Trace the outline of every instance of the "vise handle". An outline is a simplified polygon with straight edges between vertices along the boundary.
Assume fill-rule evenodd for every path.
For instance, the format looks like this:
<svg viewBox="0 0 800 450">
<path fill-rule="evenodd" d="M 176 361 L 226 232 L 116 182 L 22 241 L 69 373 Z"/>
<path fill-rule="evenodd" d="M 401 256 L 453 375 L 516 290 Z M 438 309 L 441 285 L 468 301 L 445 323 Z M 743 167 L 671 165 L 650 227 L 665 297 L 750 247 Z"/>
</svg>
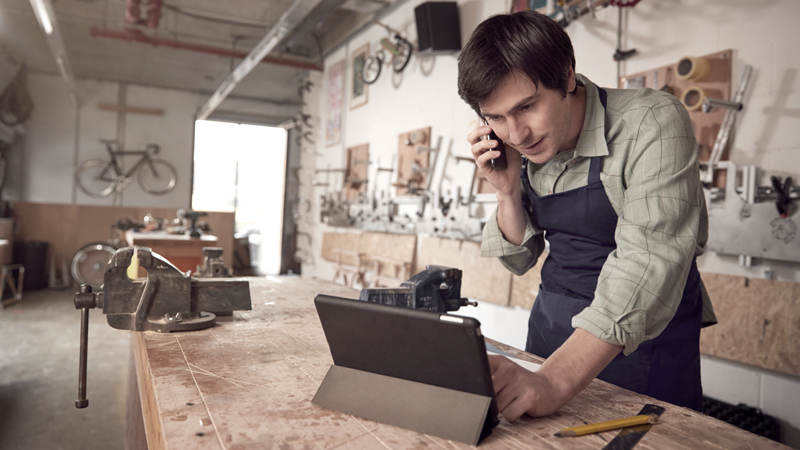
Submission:
<svg viewBox="0 0 800 450">
<path fill-rule="evenodd" d="M 88 330 L 89 322 L 89 309 L 98 307 L 102 309 L 103 297 L 102 293 L 93 293 L 91 285 L 85 284 L 81 286 L 80 293 L 76 294 L 74 300 L 75 308 L 81 310 L 80 358 L 79 365 L 79 385 L 78 393 L 79 397 L 76 401 L 76 408 L 86 408 L 90 402 L 86 399 L 87 377 Z"/>
</svg>

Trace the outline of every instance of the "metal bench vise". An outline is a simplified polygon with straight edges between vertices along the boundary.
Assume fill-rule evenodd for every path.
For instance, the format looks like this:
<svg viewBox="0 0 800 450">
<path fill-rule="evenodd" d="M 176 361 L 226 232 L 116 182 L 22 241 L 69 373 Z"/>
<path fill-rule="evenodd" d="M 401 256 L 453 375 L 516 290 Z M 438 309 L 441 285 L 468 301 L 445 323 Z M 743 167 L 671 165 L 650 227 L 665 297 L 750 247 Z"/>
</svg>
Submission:
<svg viewBox="0 0 800 450">
<path fill-rule="evenodd" d="M 359 300 L 369 302 L 421 310 L 445 312 L 458 310 L 462 306 L 477 306 L 477 302 L 472 302 L 461 296 L 462 270 L 443 266 L 427 265 L 425 270 L 416 274 L 406 281 L 401 283 L 400 288 L 366 288 L 361 290 Z"/>
<path fill-rule="evenodd" d="M 75 407 L 82 408 L 88 406 L 86 395 L 86 359 L 88 339 L 88 327 L 89 309 L 101 307 L 110 326 L 117 329 L 137 331 L 152 331 L 164 333 L 205 329 L 215 325 L 217 315 L 231 315 L 234 310 L 252 310 L 249 281 L 235 278 L 191 278 L 191 272 L 184 273 L 164 258 L 145 247 L 136 248 L 140 268 L 144 268 L 147 273 L 146 279 L 130 279 L 127 274 L 133 256 L 134 248 L 121 248 L 113 255 L 106 268 L 102 292 L 92 292 L 91 285 L 82 285 L 80 292 L 75 295 L 74 304 L 82 312 L 81 331 L 79 397 Z"/>
</svg>

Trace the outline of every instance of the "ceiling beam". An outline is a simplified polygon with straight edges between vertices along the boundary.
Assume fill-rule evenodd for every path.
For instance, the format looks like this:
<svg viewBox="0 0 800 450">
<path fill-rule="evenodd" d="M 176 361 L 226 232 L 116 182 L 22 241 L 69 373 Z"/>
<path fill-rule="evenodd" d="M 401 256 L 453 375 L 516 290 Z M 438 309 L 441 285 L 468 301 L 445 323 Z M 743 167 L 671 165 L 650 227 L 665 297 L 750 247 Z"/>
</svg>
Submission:
<svg viewBox="0 0 800 450">
<path fill-rule="evenodd" d="M 77 95 L 77 90 L 74 76 L 69 62 L 51 0 L 30 0 L 31 5 L 38 21 L 45 34 L 51 53 L 55 59 L 58 69 L 68 88 L 70 99 L 75 107 L 79 107 L 79 101 Z"/>
<path fill-rule="evenodd" d="M 271 51 L 306 17 L 311 10 L 319 4 L 321 0 L 296 0 L 282 16 L 275 25 L 226 79 L 209 99 L 201 108 L 198 114 L 198 120 L 205 120 L 222 102 L 227 96 L 260 62 Z"/>
</svg>

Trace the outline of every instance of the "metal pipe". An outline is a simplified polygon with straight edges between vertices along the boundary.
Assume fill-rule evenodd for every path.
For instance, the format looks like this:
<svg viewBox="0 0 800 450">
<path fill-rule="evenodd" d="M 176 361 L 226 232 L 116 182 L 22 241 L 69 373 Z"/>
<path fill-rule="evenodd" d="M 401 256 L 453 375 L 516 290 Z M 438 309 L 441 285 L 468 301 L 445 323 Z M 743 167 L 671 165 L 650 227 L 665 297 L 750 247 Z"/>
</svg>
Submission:
<svg viewBox="0 0 800 450">
<path fill-rule="evenodd" d="M 149 44 L 157 47 L 161 46 L 216 55 L 226 57 L 232 57 L 241 59 L 245 59 L 249 53 L 229 49 L 185 42 L 180 41 L 149 36 L 136 29 L 131 29 L 127 32 L 115 31 L 93 26 L 89 29 L 91 37 L 103 37 L 141 43 Z M 305 62 L 267 56 L 261 59 L 262 63 L 274 64 L 309 70 L 323 71 L 323 69 L 320 65 Z"/>
</svg>

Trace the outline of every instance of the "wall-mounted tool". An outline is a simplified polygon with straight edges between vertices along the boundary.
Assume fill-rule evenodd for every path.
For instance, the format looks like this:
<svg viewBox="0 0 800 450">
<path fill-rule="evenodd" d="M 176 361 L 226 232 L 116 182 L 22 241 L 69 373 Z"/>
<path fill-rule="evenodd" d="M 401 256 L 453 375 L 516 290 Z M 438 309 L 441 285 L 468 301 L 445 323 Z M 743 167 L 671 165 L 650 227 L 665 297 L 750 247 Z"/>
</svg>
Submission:
<svg viewBox="0 0 800 450">
<path fill-rule="evenodd" d="M 718 164 L 729 138 L 730 132 L 734 125 L 736 112 L 742 108 L 728 108 L 725 115 L 712 149 L 710 157 L 705 167 L 701 166 L 701 181 L 705 186 L 709 186 L 713 183 L 715 166 Z M 752 66 L 745 65 L 736 90 L 731 103 L 736 104 L 741 104 L 748 83 L 752 72 Z"/>
<path fill-rule="evenodd" d="M 789 205 L 791 200 L 792 188 L 792 178 L 787 176 L 782 184 L 778 177 L 772 175 L 771 182 L 777 196 L 775 204 L 781 218 L 787 218 L 789 215 Z"/>
<path fill-rule="evenodd" d="M 110 326 L 117 329 L 137 331 L 154 331 L 163 333 L 198 330 L 212 327 L 216 322 L 216 315 L 232 314 L 234 310 L 252 310 L 248 281 L 235 278 L 191 278 L 189 272 L 183 273 L 168 261 L 148 248 L 139 246 L 136 250 L 140 267 L 147 271 L 147 279 L 130 279 L 126 273 L 133 256 L 134 248 L 129 247 L 118 250 L 111 259 L 106 268 L 102 292 L 93 292 L 91 285 L 82 285 L 80 293 L 75 295 L 74 304 L 82 313 L 81 328 L 79 398 L 76 402 L 76 408 L 88 407 L 86 396 L 86 379 L 89 309 L 101 307 Z"/>
<path fill-rule="evenodd" d="M 755 258 L 785 261 L 800 262 L 800 231 L 790 202 L 800 198 L 800 187 L 791 186 L 791 179 L 782 183 L 776 176 L 771 186 L 759 186 L 760 170 L 755 166 L 738 167 L 730 161 L 722 161 L 717 164 L 717 170 L 725 172 L 726 185 L 723 191 L 716 188 L 705 189 L 709 218 L 709 228 L 714 231 L 709 234 L 707 250 L 729 255 L 739 255 L 741 265 L 750 266 Z"/>
<path fill-rule="evenodd" d="M 477 306 L 477 302 L 472 302 L 461 296 L 460 291 L 461 287 L 462 271 L 458 269 L 440 266 L 428 265 L 425 269 L 401 284 L 400 288 L 367 288 L 361 290 L 359 300 L 407 308 L 441 312 L 456 311 L 462 306 Z"/>
</svg>

